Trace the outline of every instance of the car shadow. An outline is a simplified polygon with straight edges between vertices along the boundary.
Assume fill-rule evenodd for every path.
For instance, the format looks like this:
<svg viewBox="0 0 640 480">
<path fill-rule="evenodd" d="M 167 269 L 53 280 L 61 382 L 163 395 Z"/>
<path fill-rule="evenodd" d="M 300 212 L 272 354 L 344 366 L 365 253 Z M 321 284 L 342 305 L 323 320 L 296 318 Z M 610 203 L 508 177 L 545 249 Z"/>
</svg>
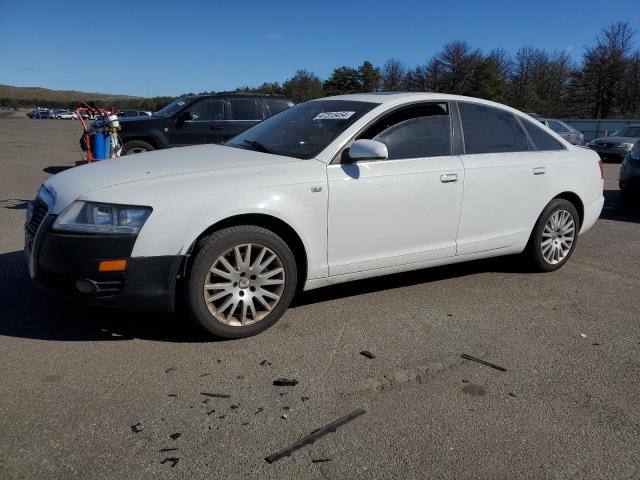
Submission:
<svg viewBox="0 0 640 480">
<path fill-rule="evenodd" d="M 599 219 L 602 219 L 625 222 L 640 223 L 640 204 L 626 206 L 622 204 L 619 190 L 604 190 L 605 203 Z"/>
<path fill-rule="evenodd" d="M 67 170 L 74 167 L 72 166 L 48 166 L 43 169 L 44 172 L 50 174 L 54 175 L 66 170 Z"/>
<path fill-rule="evenodd" d="M 165 313 L 135 312 L 103 309 L 53 298 L 33 285 L 29 276 L 24 254 L 21 250 L 0 255 L 0 303 L 2 307 L 0 318 L 0 336 L 25 338 L 56 341 L 112 341 L 138 339 L 172 342 L 210 342 L 214 340 L 201 331 L 190 321 L 181 314 Z"/>
</svg>

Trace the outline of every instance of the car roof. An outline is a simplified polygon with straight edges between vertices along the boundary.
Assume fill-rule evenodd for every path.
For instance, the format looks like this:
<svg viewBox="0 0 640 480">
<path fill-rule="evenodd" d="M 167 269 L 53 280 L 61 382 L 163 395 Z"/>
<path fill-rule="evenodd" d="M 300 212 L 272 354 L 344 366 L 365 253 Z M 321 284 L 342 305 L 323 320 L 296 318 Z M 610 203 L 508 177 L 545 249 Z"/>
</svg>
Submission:
<svg viewBox="0 0 640 480">
<path fill-rule="evenodd" d="M 393 105 L 394 104 L 410 103 L 416 101 L 463 101 L 477 103 L 510 111 L 517 114 L 527 116 L 527 114 L 506 105 L 483 99 L 472 97 L 440 93 L 426 92 L 375 92 L 371 93 L 361 93 L 342 95 L 320 98 L 311 101 L 328 100 L 338 100 L 359 101 Z"/>
<path fill-rule="evenodd" d="M 275 94 L 246 93 L 228 92 L 220 92 L 214 94 L 192 95 L 186 96 L 181 98 L 207 98 L 228 97 L 251 98 L 276 98 L 280 99 L 291 100 L 290 98 L 283 95 Z"/>
</svg>

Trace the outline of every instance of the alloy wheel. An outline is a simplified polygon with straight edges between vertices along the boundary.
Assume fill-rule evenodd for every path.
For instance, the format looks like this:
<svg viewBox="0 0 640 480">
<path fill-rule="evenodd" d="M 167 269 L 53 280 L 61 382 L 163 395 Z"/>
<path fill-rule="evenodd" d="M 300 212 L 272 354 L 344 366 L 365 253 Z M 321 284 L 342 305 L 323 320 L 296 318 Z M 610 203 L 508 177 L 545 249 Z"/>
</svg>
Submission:
<svg viewBox="0 0 640 480">
<path fill-rule="evenodd" d="M 569 254 L 575 239 L 576 229 L 576 224 L 573 216 L 568 210 L 560 209 L 552 213 L 546 223 L 543 231 L 540 245 L 543 257 L 548 264 L 555 265 L 562 262 Z"/>
<path fill-rule="evenodd" d="M 257 243 L 246 243 L 232 247 L 217 258 L 207 273 L 203 288 L 204 300 L 211 314 L 219 321 L 230 326 L 245 326 L 253 324 L 266 317 L 280 301 L 285 287 L 285 271 L 282 259 L 272 249 Z"/>
</svg>

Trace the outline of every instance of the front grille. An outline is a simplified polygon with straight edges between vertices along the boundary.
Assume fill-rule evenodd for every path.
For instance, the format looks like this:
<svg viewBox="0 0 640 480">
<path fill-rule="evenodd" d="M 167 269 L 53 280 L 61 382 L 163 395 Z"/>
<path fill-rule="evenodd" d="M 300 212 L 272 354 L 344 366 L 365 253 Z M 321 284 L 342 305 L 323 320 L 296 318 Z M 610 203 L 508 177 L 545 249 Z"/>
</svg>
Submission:
<svg viewBox="0 0 640 480">
<path fill-rule="evenodd" d="M 35 236 L 36 233 L 41 224 L 48 212 L 48 207 L 40 198 L 36 198 L 32 203 L 33 208 L 31 218 L 27 225 L 27 229 L 31 235 Z"/>
</svg>

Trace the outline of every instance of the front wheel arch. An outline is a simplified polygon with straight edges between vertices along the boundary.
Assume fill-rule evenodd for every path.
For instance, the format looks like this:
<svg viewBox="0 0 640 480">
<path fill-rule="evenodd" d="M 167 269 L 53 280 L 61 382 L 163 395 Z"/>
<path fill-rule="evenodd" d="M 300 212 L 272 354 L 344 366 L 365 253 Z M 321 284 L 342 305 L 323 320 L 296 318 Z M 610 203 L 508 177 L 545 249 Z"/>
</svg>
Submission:
<svg viewBox="0 0 640 480">
<path fill-rule="evenodd" d="M 265 214 L 240 214 L 220 220 L 206 229 L 192 242 L 187 251 L 188 257 L 184 265 L 183 272 L 186 271 L 191 253 L 195 250 L 199 242 L 213 233 L 226 228 L 244 225 L 250 225 L 264 228 L 271 231 L 279 236 L 290 246 L 296 262 L 298 283 L 298 290 L 302 290 L 306 282 L 308 269 L 308 259 L 306 247 L 298 233 L 288 223 L 274 216 Z"/>
</svg>

